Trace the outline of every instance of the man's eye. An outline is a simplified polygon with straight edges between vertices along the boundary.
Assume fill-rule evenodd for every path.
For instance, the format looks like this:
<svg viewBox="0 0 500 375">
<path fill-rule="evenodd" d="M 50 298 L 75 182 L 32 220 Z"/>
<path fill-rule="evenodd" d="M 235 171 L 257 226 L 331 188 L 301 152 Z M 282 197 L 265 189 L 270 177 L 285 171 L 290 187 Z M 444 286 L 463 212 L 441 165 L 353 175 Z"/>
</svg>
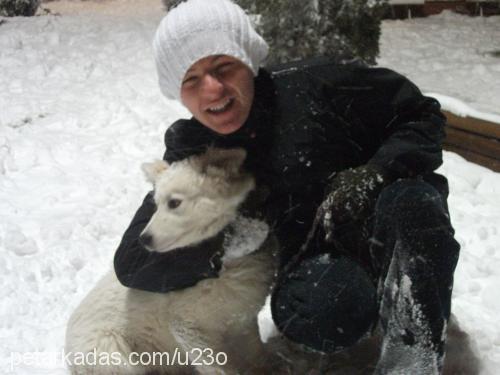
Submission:
<svg viewBox="0 0 500 375">
<path fill-rule="evenodd" d="M 216 71 L 219 72 L 224 72 L 230 69 L 233 65 L 233 63 L 231 62 L 226 62 L 228 63 L 224 63 L 218 66 L 217 65 Z"/>
<path fill-rule="evenodd" d="M 192 76 L 190 77 L 189 77 L 182 82 L 182 84 L 190 83 L 194 83 L 196 81 L 197 77 L 196 76 Z"/>
<path fill-rule="evenodd" d="M 169 209 L 174 209 L 180 206 L 182 202 L 182 200 L 178 199 L 169 199 L 167 203 Z"/>
</svg>

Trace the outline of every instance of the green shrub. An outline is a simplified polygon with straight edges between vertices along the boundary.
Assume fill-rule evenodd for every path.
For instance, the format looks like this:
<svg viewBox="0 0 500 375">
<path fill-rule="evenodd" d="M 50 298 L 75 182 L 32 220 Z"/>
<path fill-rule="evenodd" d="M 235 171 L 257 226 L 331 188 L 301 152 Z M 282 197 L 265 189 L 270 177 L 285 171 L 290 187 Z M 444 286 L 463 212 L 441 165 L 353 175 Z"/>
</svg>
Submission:
<svg viewBox="0 0 500 375">
<path fill-rule="evenodd" d="M 41 0 L 0 0 L 0 15 L 9 17 L 18 16 L 33 16 L 36 12 L 40 4 Z"/>
<path fill-rule="evenodd" d="M 385 0 L 246 0 L 236 0 L 236 2 L 251 14 L 256 15 L 257 29 L 270 45 L 271 51 L 269 59 L 270 63 L 291 61 L 319 55 L 330 56 L 356 57 L 370 64 L 374 64 L 379 52 L 379 40 L 381 32 L 381 18 L 387 5 Z"/>
</svg>

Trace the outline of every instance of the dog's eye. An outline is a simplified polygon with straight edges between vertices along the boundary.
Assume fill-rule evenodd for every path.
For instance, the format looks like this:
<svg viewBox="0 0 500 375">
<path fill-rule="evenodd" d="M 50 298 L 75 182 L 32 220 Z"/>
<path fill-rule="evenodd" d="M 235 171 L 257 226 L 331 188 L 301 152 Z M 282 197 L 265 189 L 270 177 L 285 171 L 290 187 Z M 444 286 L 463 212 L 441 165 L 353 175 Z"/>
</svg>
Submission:
<svg viewBox="0 0 500 375">
<path fill-rule="evenodd" d="M 182 202 L 182 200 L 178 199 L 169 199 L 167 203 L 169 209 L 174 209 L 178 207 L 179 207 Z"/>
</svg>

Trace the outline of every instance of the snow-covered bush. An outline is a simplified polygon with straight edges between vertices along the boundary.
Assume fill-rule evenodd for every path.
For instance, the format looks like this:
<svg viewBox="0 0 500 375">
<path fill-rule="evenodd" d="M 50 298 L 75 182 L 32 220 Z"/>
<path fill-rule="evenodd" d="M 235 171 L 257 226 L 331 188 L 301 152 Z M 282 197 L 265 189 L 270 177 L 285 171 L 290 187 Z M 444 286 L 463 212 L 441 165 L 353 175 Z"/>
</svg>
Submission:
<svg viewBox="0 0 500 375">
<path fill-rule="evenodd" d="M 15 16 L 33 16 L 36 12 L 40 4 L 41 0 L 0 0 L 0 16 L 6 16 L 10 17 Z"/>
<path fill-rule="evenodd" d="M 379 40 L 381 32 L 381 19 L 386 4 L 386 0 L 235 0 L 250 13 L 260 15 L 257 28 L 272 47 L 268 63 L 283 62 L 320 55 L 357 57 L 373 65 L 379 52 Z"/>
</svg>

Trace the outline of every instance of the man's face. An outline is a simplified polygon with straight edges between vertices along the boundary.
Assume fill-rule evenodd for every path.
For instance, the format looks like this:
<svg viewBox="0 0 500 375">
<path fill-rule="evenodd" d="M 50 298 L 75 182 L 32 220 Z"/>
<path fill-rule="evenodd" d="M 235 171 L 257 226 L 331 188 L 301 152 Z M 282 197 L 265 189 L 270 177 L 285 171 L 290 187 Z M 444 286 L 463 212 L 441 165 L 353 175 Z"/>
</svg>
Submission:
<svg viewBox="0 0 500 375">
<path fill-rule="evenodd" d="M 252 70 L 238 59 L 225 55 L 214 55 L 199 60 L 189 68 L 183 79 L 181 89 L 181 98 L 182 102 L 196 119 L 210 129 L 220 134 L 230 134 L 239 129 L 247 119 L 251 108 L 254 96 L 254 80 Z"/>
</svg>

